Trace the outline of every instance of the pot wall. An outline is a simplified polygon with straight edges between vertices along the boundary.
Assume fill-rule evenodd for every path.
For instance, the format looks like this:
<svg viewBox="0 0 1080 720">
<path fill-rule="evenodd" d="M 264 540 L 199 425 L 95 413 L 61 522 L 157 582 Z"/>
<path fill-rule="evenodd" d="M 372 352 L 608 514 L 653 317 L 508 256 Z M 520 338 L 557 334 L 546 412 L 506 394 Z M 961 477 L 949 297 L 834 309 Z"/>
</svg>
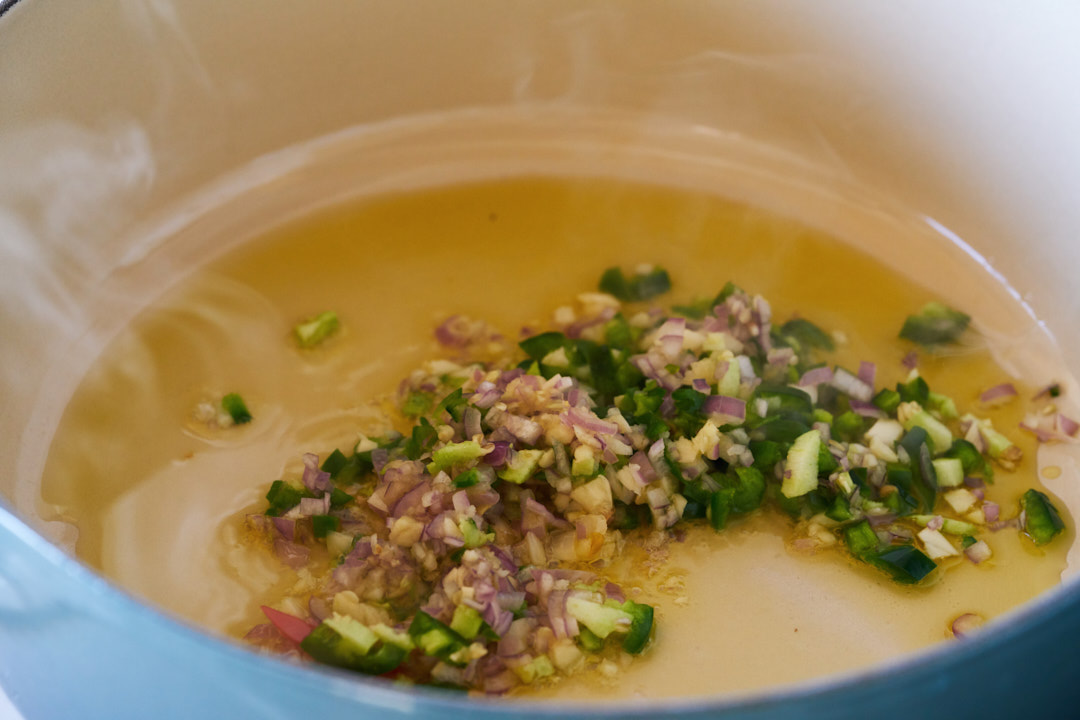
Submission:
<svg viewBox="0 0 1080 720">
<path fill-rule="evenodd" d="M 880 4 L 857 2 L 798 3 L 608 2 L 352 2 L 101 0 L 95 3 L 21 0 L 0 16 L 0 337 L 0 496 L 23 521 L 61 543 L 65 530 L 36 520 L 36 483 L 60 411 L 107 328 L 88 309 L 115 268 L 129 262 L 148 218 L 164 218 L 198 189 L 275 151 L 351 127 L 403 117 L 498 106 L 528 112 L 605 110 L 747 138 L 918 210 L 955 233 L 996 267 L 1056 336 L 1069 366 L 1077 368 L 1080 346 L 1072 321 L 1080 304 L 1072 279 L 1080 265 L 1080 206 L 1073 201 L 1080 183 L 1080 108 L 1074 91 L 1080 6 L 1047 3 L 1040 13 L 976 2 Z M 266 715 L 296 703 L 387 703 L 406 713 L 415 708 L 398 695 L 330 681 L 314 673 L 295 674 L 219 645 L 138 605 L 59 554 L 10 514 L 0 518 L 0 676 L 29 717 L 65 716 L 77 703 L 116 718 L 168 699 L 178 717 L 192 714 L 191 697 L 221 713 L 254 704 Z M 1080 639 L 1074 586 L 1048 600 L 1038 632 L 1012 628 L 987 639 L 989 659 L 951 653 L 845 692 L 858 703 L 881 703 L 864 688 L 890 682 L 945 709 L 947 696 L 1008 659 L 1011 682 L 1026 679 L 1047 687 L 1046 702 L 1076 695 L 1048 664 L 1062 640 L 1039 646 L 1061 632 Z M 792 717 L 802 700 L 781 697 L 744 710 Z M 63 693 L 44 690 L 62 647 L 68 656 Z M 992 688 L 988 707 L 998 707 L 1024 687 L 1005 683 Z M 808 707 L 836 709 L 841 698 L 822 688 Z M 100 671 L 107 662 L 130 673 L 126 684 Z M 245 682 L 270 685 L 265 693 L 252 692 Z M 183 658 L 189 673 L 167 658 Z"/>
</svg>

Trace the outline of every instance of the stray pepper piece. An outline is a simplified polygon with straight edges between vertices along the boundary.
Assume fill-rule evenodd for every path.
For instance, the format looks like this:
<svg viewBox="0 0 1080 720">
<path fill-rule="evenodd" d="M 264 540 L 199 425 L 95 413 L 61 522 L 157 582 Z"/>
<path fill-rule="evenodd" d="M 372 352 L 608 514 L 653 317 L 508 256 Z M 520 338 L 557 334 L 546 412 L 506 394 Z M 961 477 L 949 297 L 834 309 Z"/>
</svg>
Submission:
<svg viewBox="0 0 1080 720">
<path fill-rule="evenodd" d="M 882 548 L 877 535 L 865 520 L 845 528 L 844 535 L 849 549 L 855 557 L 889 574 L 894 581 L 903 584 L 916 584 L 938 567 L 935 562 L 918 549 L 911 545 L 893 545 Z"/>
<path fill-rule="evenodd" d="M 299 324 L 294 327 L 294 334 L 301 348 L 309 349 L 317 346 L 338 330 L 340 322 L 335 311 L 326 311 Z"/>
<path fill-rule="evenodd" d="M 246 405 L 242 397 L 236 393 L 229 393 L 224 396 L 221 403 L 222 407 L 230 416 L 234 424 L 240 425 L 250 422 L 253 418 Z"/>
<path fill-rule="evenodd" d="M 900 337 L 928 347 L 951 343 L 955 343 L 970 323 L 970 316 L 955 310 L 939 302 L 929 302 L 918 313 L 907 318 L 900 332 Z"/>
<path fill-rule="evenodd" d="M 1065 526 L 1057 510 L 1045 494 L 1030 488 L 1021 498 L 1021 506 L 1025 514 L 1024 530 L 1037 546 L 1041 546 L 1046 544 L 1063 531 Z"/>
<path fill-rule="evenodd" d="M 452 665 L 461 666 L 466 665 L 456 655 L 468 647 L 469 642 L 457 632 L 450 627 L 423 611 L 418 611 L 413 620 L 408 630 L 409 635 L 417 647 L 426 655 L 437 658 Z"/>
<path fill-rule="evenodd" d="M 599 285 L 600 291 L 613 295 L 620 300 L 630 302 L 647 300 L 653 297 L 666 293 L 671 289 L 671 282 L 668 274 L 663 268 L 657 268 L 645 273 L 637 273 L 628 277 L 617 267 L 611 267 L 606 270 L 602 276 Z"/>
<path fill-rule="evenodd" d="M 319 624 L 300 644 L 301 648 L 318 662 L 370 675 L 381 675 L 396 669 L 407 656 L 411 648 L 407 637 L 388 628 L 369 628 L 353 618 L 336 613 Z"/>
<path fill-rule="evenodd" d="M 623 640 L 623 649 L 630 654 L 640 654 L 645 648 L 651 636 L 654 617 L 654 608 L 649 605 L 628 600 L 621 605 L 621 609 L 628 613 L 631 617 L 631 625 Z"/>
</svg>

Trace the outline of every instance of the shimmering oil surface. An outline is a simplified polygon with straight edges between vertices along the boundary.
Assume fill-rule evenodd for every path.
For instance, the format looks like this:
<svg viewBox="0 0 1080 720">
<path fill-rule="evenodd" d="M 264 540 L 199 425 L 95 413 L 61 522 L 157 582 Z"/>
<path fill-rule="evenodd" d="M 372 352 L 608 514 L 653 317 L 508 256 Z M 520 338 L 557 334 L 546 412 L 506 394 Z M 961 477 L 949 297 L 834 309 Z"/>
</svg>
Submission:
<svg viewBox="0 0 1080 720">
<path fill-rule="evenodd" d="M 847 337 L 835 360 L 852 368 L 861 358 L 879 361 L 879 383 L 892 384 L 906 373 L 899 360 L 910 349 L 895 338 L 902 320 L 934 295 L 874 260 L 875 238 L 865 238 L 866 254 L 793 222 L 702 194 L 600 180 L 520 179 L 428 190 L 360 202 L 286 225 L 205 268 L 140 317 L 108 347 L 73 397 L 55 439 L 43 482 L 44 514 L 79 527 L 78 554 L 113 580 L 169 610 L 224 634 L 237 635 L 261 619 L 257 607 L 296 582 L 262 550 L 244 545 L 236 530 L 241 514 L 258 508 L 269 482 L 298 465 L 299 454 L 351 444 L 358 429 L 371 428 L 370 399 L 392 391 L 409 369 L 438 352 L 430 329 L 448 314 L 463 313 L 488 320 L 508 333 L 543 320 L 579 292 L 592 289 L 603 268 L 613 264 L 660 263 L 674 276 L 674 301 L 713 294 L 729 279 L 770 299 L 780 321 L 796 312 Z M 950 619 L 966 611 L 992 618 L 1058 583 L 1073 534 L 1041 552 L 1010 530 L 990 536 L 994 560 L 979 567 L 963 562 L 934 588 L 901 588 L 836 554 L 801 555 L 785 547 L 786 519 L 758 513 L 720 535 L 699 527 L 657 553 L 636 549 L 608 572 L 658 606 L 658 631 L 650 652 L 611 680 L 592 675 L 562 684 L 562 697 L 655 696 L 746 690 L 859 667 L 944 640 Z M 981 390 L 1010 379 L 979 346 L 950 358 L 922 362 L 929 384 L 972 409 Z M 207 433 L 191 420 L 200 398 L 241 392 L 257 420 L 248 426 Z M 326 308 L 338 311 L 345 329 L 324 348 L 302 353 L 288 339 L 293 323 Z M 1011 433 L 1028 455 L 1017 474 L 1000 472 L 992 495 L 1010 517 L 1026 487 L 1039 486 L 1030 438 Z M 1001 293 L 962 265 L 954 269 L 977 320 L 981 293 Z M 1025 408 L 1019 403 L 989 413 L 998 428 L 1015 428 Z"/>
</svg>

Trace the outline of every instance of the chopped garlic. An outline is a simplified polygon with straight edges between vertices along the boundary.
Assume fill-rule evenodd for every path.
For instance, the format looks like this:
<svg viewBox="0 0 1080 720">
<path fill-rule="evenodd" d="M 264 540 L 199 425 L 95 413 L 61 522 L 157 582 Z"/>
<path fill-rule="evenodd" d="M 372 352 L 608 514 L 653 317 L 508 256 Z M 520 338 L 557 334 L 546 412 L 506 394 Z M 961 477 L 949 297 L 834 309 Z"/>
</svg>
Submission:
<svg viewBox="0 0 1080 720">
<path fill-rule="evenodd" d="M 959 555 L 959 553 L 948 539 L 938 531 L 925 528 L 917 533 L 919 538 L 923 543 L 929 557 L 935 559 Z"/>
<path fill-rule="evenodd" d="M 947 503 L 959 514 L 963 514 L 973 507 L 976 503 L 977 499 L 971 491 L 965 488 L 960 488 L 944 493 L 943 496 Z"/>
</svg>

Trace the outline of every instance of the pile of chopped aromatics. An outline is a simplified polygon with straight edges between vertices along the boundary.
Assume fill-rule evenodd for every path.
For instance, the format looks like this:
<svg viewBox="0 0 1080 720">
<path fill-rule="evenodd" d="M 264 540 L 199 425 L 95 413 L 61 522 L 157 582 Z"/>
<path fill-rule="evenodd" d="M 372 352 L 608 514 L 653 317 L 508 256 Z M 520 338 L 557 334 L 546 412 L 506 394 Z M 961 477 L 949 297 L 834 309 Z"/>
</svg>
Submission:
<svg viewBox="0 0 1080 720">
<path fill-rule="evenodd" d="M 1041 546 L 1060 533 L 1064 525 L 1047 496 L 1033 489 L 1023 495 L 1018 517 L 1007 518 L 987 494 L 995 464 L 1012 469 L 1021 451 L 986 419 L 959 414 L 953 399 L 931 391 L 916 369 L 894 389 L 875 386 L 876 365 L 864 361 L 854 372 L 822 362 L 835 339 L 803 318 L 772 326 L 769 303 L 730 284 L 716 297 L 664 312 L 645 303 L 671 286 L 663 270 L 643 269 L 629 277 L 612 268 L 602 278 L 599 292 L 580 295 L 581 311 L 556 311 L 556 331 L 530 335 L 496 361 L 475 362 L 498 338 L 484 324 L 454 316 L 435 335 L 456 359 L 433 362 L 404 381 L 398 403 L 411 432 L 361 440 L 352 448 L 304 457 L 303 477 L 275 481 L 267 494 L 268 508 L 247 521 L 291 568 L 305 569 L 315 546 L 326 546 L 333 567 L 312 583 L 314 590 L 263 609 L 269 621 L 246 636 L 255 645 L 357 672 L 496 694 L 644 652 L 653 636 L 654 608 L 603 578 L 603 569 L 640 530 L 668 532 L 685 522 L 708 523 L 719 532 L 737 517 L 769 505 L 791 516 L 793 548 L 838 550 L 902 583 L 916 584 L 958 562 L 982 562 L 991 556 L 988 533 L 1012 526 Z M 967 328 L 968 316 L 933 302 L 905 323 L 901 336 L 930 347 L 955 341 Z M 1040 394 L 1043 411 L 1024 424 L 1043 441 L 1074 438 L 1078 424 L 1050 410 L 1057 387 Z M 337 328 L 337 315 L 326 313 L 296 329 L 301 347 L 320 342 Z M 1017 394 L 1007 383 L 983 394 L 986 404 Z"/>
</svg>

